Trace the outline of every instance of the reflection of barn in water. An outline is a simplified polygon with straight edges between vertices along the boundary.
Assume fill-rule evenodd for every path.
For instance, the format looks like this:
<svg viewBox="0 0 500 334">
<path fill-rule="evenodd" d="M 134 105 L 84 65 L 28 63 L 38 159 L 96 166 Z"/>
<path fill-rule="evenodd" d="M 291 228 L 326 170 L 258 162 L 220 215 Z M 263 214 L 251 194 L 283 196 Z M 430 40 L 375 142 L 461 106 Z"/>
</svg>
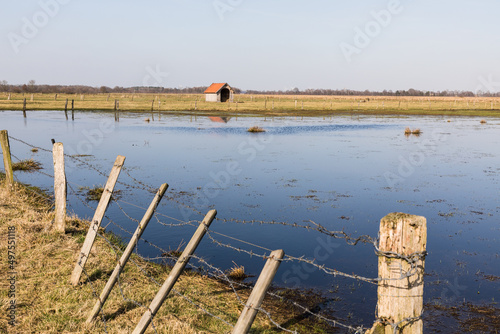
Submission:
<svg viewBox="0 0 500 334">
<path fill-rule="evenodd" d="M 234 92 L 232 88 L 226 83 L 214 83 L 205 90 L 206 100 L 208 102 L 225 102 L 229 100 L 231 103 L 233 100 L 233 96 Z"/>
<path fill-rule="evenodd" d="M 231 118 L 232 117 L 209 117 L 210 120 L 214 122 L 223 123 L 228 123 Z"/>
</svg>

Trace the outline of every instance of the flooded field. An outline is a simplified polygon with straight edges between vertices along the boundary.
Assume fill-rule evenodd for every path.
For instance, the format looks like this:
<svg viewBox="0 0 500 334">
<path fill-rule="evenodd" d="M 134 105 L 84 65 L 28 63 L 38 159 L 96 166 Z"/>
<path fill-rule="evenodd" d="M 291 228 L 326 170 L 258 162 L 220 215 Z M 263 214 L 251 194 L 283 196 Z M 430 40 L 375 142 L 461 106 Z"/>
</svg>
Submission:
<svg viewBox="0 0 500 334">
<path fill-rule="evenodd" d="M 306 258 L 342 272 L 377 278 L 377 258 L 372 244 L 362 243 L 352 246 L 342 239 L 332 239 L 314 229 L 316 222 L 331 231 L 343 231 L 353 237 L 368 235 L 376 239 L 380 219 L 390 212 L 402 212 L 425 216 L 428 224 L 428 236 L 424 301 L 427 305 L 458 306 L 464 302 L 492 304 L 500 298 L 500 225 L 499 221 L 500 141 L 500 118 L 487 118 L 483 124 L 480 118 L 424 116 L 412 117 L 339 116 L 312 118 L 249 118 L 178 116 L 124 113 L 116 123 L 112 113 L 76 112 L 74 121 L 67 121 L 62 112 L 48 111 L 29 112 L 25 120 L 19 111 L 0 112 L 0 128 L 9 130 L 13 161 L 32 158 L 42 164 L 42 173 L 53 174 L 51 152 L 51 138 L 64 143 L 66 153 L 78 159 L 66 158 L 69 209 L 81 217 L 91 218 L 98 202 L 86 200 L 84 187 L 103 186 L 117 154 L 126 156 L 125 168 L 116 187 L 119 193 L 108 209 L 104 226 L 127 239 L 138 224 L 132 219 L 140 219 L 153 196 L 152 191 L 163 183 L 169 183 L 168 196 L 161 203 L 157 217 L 151 221 L 137 250 L 143 256 L 159 258 L 165 250 L 174 250 L 188 241 L 195 228 L 182 222 L 199 219 L 210 209 L 217 208 L 219 220 L 210 227 L 214 233 L 204 239 L 196 253 L 214 266 L 226 270 L 237 264 L 244 266 L 247 274 L 258 275 L 264 263 L 258 256 L 280 247 L 289 255 Z M 373 321 L 376 302 L 376 285 L 329 275 L 306 263 L 284 262 L 273 283 L 278 286 L 316 291 L 325 297 L 317 309 L 330 309 L 334 316 L 348 324 L 369 326 Z M 14 172 L 17 180 L 52 191 L 53 179 L 41 173 Z M 420 135 L 405 136 L 405 127 L 422 130 Z M 262 133 L 247 133 L 250 126 L 259 126 L 267 131 Z M 37 151 L 16 138 L 41 149 Z"/>
</svg>

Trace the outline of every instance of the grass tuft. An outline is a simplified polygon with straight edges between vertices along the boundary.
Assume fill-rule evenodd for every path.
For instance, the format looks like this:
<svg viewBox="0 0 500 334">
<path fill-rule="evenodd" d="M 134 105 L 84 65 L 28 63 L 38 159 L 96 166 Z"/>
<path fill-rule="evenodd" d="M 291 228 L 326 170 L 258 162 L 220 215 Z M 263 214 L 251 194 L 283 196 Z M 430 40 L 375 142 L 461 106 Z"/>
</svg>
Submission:
<svg viewBox="0 0 500 334">
<path fill-rule="evenodd" d="M 232 279 L 239 281 L 240 281 L 248 277 L 249 276 L 245 274 L 245 270 L 244 266 L 240 266 L 238 265 L 233 261 L 234 266 L 230 269 L 227 276 Z"/>
<path fill-rule="evenodd" d="M 32 159 L 26 159 L 28 160 L 23 160 L 12 164 L 12 167 L 13 171 L 23 171 L 32 172 L 36 170 L 42 169 L 42 167 L 41 163 L 36 161 Z"/>
<path fill-rule="evenodd" d="M 419 128 L 417 128 L 413 130 L 411 128 L 407 127 L 406 128 L 404 133 L 407 137 L 411 135 L 420 136 L 422 132 Z"/>
<path fill-rule="evenodd" d="M 252 126 L 254 127 L 250 127 L 247 131 L 252 133 L 256 133 L 265 132 L 265 130 L 264 129 L 257 126 Z"/>
</svg>

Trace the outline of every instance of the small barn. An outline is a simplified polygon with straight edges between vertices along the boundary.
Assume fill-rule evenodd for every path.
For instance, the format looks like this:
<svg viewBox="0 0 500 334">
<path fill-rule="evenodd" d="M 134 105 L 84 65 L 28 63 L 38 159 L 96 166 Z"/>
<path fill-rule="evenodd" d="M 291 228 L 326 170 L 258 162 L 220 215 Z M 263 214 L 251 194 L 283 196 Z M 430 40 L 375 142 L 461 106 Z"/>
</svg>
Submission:
<svg viewBox="0 0 500 334">
<path fill-rule="evenodd" d="M 225 102 L 229 101 L 232 102 L 234 93 L 233 89 L 226 83 L 213 83 L 205 90 L 206 100 L 208 102 Z"/>
</svg>

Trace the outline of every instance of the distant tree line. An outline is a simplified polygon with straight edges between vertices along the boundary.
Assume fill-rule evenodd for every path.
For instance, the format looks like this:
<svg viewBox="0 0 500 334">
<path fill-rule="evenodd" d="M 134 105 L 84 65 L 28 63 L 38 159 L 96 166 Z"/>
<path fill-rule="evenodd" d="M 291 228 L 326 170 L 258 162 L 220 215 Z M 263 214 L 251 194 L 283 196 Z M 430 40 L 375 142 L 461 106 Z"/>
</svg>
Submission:
<svg viewBox="0 0 500 334">
<path fill-rule="evenodd" d="M 17 85 L 11 85 L 3 79 L 0 83 L 0 92 L 25 93 L 30 93 L 87 94 L 110 93 L 143 93 L 158 94 L 162 93 L 167 94 L 202 94 L 208 86 L 179 88 L 149 87 L 140 86 L 134 87 L 124 87 L 116 86 L 113 88 L 105 86 L 98 87 L 94 87 L 82 85 L 37 85 L 35 80 L 30 80 L 27 84 Z M 241 89 L 232 87 L 237 94 L 244 93 L 258 95 L 319 95 L 342 96 L 348 95 L 363 96 L 433 96 L 450 97 L 454 96 L 463 97 L 472 97 L 476 96 L 474 92 L 470 91 L 447 90 L 443 91 L 427 91 L 412 89 L 391 91 L 393 90 L 373 91 L 367 90 L 361 91 L 344 89 L 340 90 L 326 89 L 310 89 L 300 90 L 296 88 L 290 90 L 266 91 L 252 90 L 242 91 Z M 500 92 L 493 93 L 480 91 L 477 96 L 490 97 L 500 97 Z"/>
<path fill-rule="evenodd" d="M 396 96 L 429 96 L 452 97 L 458 96 L 459 97 L 472 97 L 476 96 L 475 92 L 469 91 L 448 90 L 442 91 L 425 91 L 413 89 L 391 91 L 393 90 L 374 91 L 366 90 L 362 91 L 345 89 L 340 90 L 324 89 L 308 89 L 300 91 L 297 87 L 291 90 L 281 91 L 267 91 L 247 90 L 245 94 L 283 95 L 320 95 L 343 96 Z M 479 91 L 481 92 L 477 92 L 477 96 L 492 97 L 500 97 L 500 92 L 493 93 Z"/>
</svg>

